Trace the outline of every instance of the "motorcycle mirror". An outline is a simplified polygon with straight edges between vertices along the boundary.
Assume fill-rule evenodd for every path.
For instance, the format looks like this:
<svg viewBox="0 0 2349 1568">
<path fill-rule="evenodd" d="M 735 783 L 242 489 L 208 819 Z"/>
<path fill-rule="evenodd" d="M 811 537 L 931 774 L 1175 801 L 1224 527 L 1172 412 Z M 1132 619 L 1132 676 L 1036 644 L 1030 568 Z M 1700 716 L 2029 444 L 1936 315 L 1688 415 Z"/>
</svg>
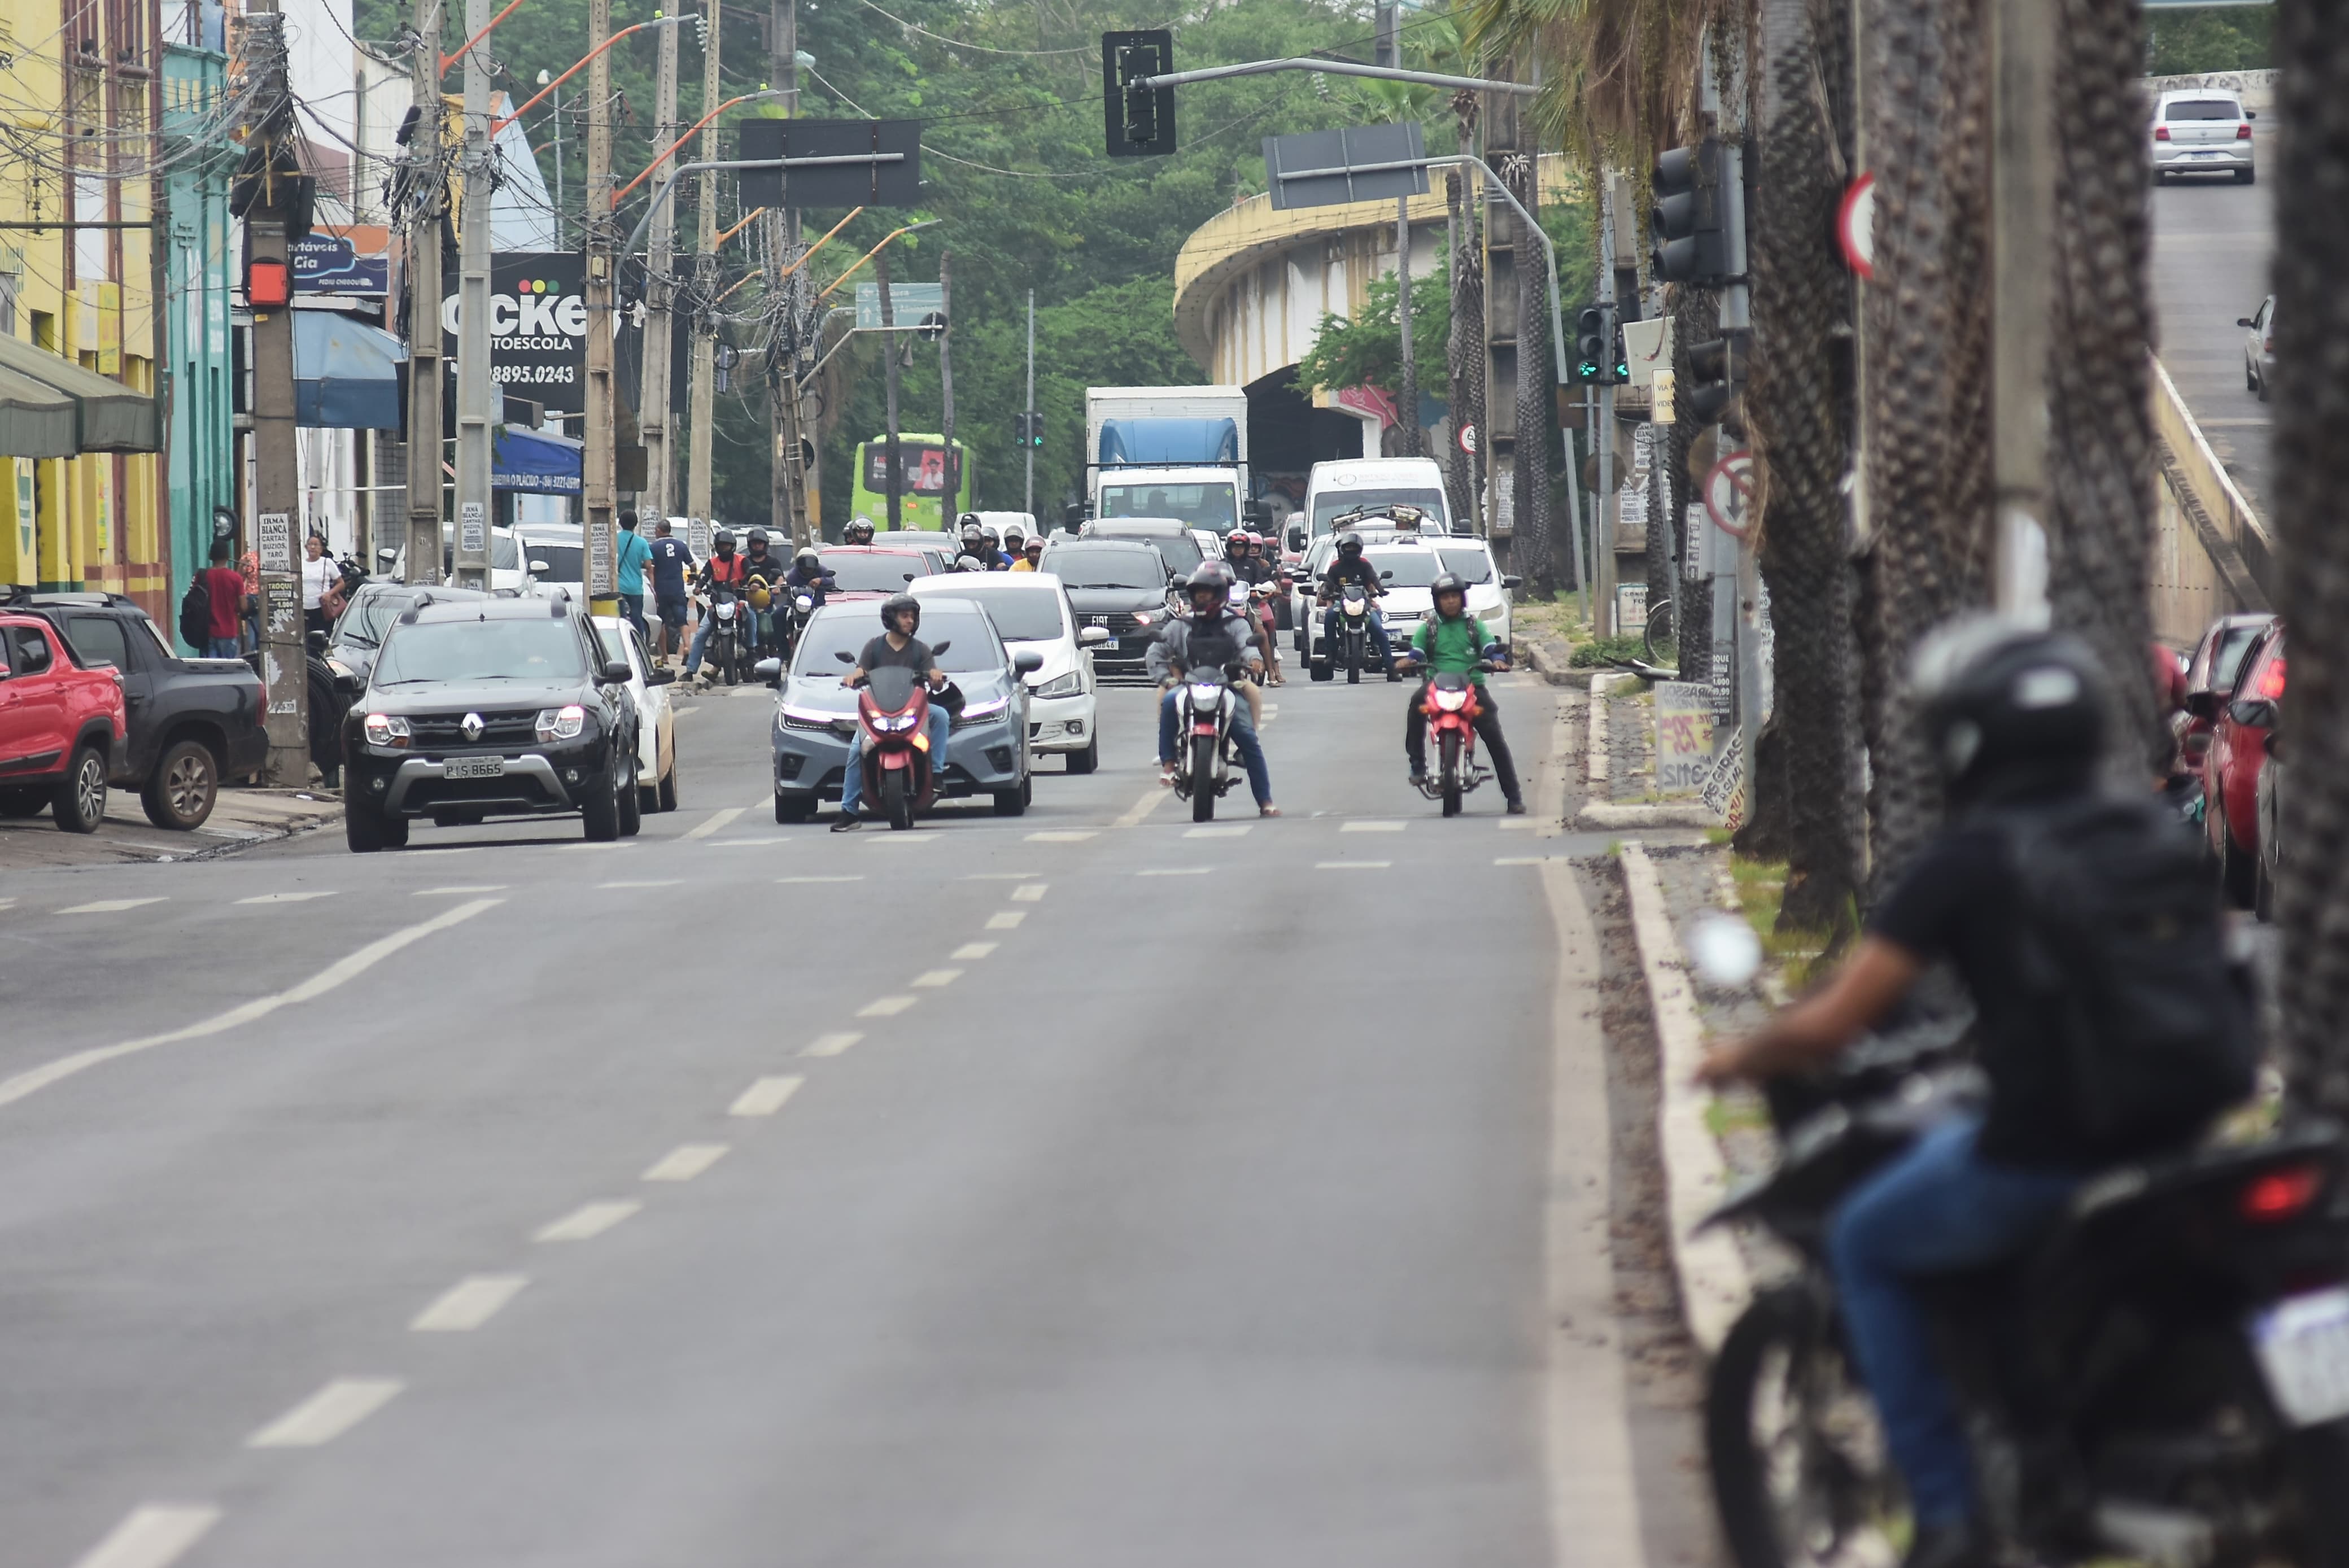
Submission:
<svg viewBox="0 0 2349 1568">
<path fill-rule="evenodd" d="M 1022 650 L 1014 655 L 1013 667 L 1022 675 L 1036 673 L 1042 667 L 1043 658 L 1040 654 L 1032 650 Z"/>
<path fill-rule="evenodd" d="M 377 559 L 381 568 L 388 570 L 396 560 L 398 555 L 397 549 L 387 546 L 378 549 L 376 552 Z"/>
<path fill-rule="evenodd" d="M 315 630 L 307 633 L 307 645 L 313 653 L 323 653 L 328 645 L 328 637 L 326 632 Z"/>
<path fill-rule="evenodd" d="M 844 665 L 854 665 L 855 662 L 855 655 L 846 650 L 841 650 L 836 652 L 834 656 L 837 661 Z"/>
<path fill-rule="evenodd" d="M 1733 989 L 1746 985 L 1761 966 L 1763 953 L 1760 940 L 1749 923 L 1741 917 L 1714 913 L 1697 922 L 1689 934 L 1689 954 L 1697 975 L 1710 985 Z"/>
<path fill-rule="evenodd" d="M 930 651 L 934 656 L 942 655 L 951 648 L 951 640 L 942 640 L 931 645 Z"/>
<path fill-rule="evenodd" d="M 1392 570 L 1381 571 L 1381 581 L 1391 581 L 1394 576 L 1394 572 Z"/>
</svg>

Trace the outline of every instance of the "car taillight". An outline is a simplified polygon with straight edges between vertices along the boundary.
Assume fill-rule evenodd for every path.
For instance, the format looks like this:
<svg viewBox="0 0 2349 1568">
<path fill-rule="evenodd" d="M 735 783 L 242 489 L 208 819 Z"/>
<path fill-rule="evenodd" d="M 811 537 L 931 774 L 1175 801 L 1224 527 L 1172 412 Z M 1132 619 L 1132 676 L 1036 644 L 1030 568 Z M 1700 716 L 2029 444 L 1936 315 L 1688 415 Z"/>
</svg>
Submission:
<svg viewBox="0 0 2349 1568">
<path fill-rule="evenodd" d="M 2252 135 L 2251 127 L 2247 123 L 2242 123 L 2238 125 L 2236 135 L 2237 140 L 2250 139 Z"/>
<path fill-rule="evenodd" d="M 2161 141 L 2168 141 L 2172 139 L 2171 134 L 2167 125 L 2156 127 L 2154 134 L 2155 139 Z"/>
<path fill-rule="evenodd" d="M 2271 662 L 2260 679 L 2258 696 L 2273 700 L 2283 696 L 2286 681 L 2286 658 L 2279 657 Z"/>
<path fill-rule="evenodd" d="M 2240 1210 L 2246 1220 L 2258 1223 L 2277 1223 L 2300 1214 L 2313 1203 L 2323 1188 L 2325 1174 L 2322 1165 L 2312 1162 L 2268 1171 L 2249 1183 L 2240 1194 Z"/>
</svg>

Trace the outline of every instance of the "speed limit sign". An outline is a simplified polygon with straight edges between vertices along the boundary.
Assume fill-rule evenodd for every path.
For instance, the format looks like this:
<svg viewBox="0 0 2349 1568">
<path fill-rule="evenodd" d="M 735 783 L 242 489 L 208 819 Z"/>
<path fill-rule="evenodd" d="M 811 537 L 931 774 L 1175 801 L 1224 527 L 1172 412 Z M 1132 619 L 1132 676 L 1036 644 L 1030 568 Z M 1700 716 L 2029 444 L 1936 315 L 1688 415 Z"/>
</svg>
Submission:
<svg viewBox="0 0 2349 1568">
<path fill-rule="evenodd" d="M 1473 455 L 1477 451 L 1478 432 L 1475 424 L 1463 422 L 1457 437 L 1457 444 L 1464 454 Z"/>
<path fill-rule="evenodd" d="M 1750 523 L 1749 512 L 1754 486 L 1754 461 L 1750 450 L 1740 449 L 1720 457 L 1708 472 L 1702 491 L 1704 508 L 1715 525 L 1740 541 L 1745 540 Z"/>
</svg>

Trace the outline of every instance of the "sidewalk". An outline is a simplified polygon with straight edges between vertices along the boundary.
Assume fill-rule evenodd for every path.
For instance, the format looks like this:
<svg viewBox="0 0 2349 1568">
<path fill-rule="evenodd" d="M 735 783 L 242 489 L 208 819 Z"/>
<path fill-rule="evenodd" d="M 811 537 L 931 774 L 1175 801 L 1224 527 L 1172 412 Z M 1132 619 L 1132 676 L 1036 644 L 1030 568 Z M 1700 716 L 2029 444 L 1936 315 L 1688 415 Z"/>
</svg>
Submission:
<svg viewBox="0 0 2349 1568">
<path fill-rule="evenodd" d="M 86 835 L 60 831 L 47 812 L 30 819 L 0 819 L 0 871 L 143 861 L 160 862 L 233 853 L 251 844 L 280 839 L 339 821 L 342 812 L 339 797 L 325 789 L 287 789 L 232 788 L 222 790 L 211 817 L 202 827 L 186 834 L 159 828 L 148 821 L 136 793 L 110 789 L 106 817 L 97 832 Z"/>
</svg>

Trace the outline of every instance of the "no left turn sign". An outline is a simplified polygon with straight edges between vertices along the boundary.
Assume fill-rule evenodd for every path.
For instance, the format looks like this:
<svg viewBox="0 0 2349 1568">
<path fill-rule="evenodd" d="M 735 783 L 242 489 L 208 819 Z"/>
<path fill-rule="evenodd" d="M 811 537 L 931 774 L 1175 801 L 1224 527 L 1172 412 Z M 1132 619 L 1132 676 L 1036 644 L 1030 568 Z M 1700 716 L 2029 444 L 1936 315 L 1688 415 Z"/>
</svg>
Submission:
<svg viewBox="0 0 2349 1568">
<path fill-rule="evenodd" d="M 1748 536 L 1750 504 L 1754 487 L 1753 459 L 1750 450 L 1740 449 L 1724 455 L 1709 469 L 1703 488 L 1703 506 L 1716 526 L 1742 542 Z"/>
</svg>

